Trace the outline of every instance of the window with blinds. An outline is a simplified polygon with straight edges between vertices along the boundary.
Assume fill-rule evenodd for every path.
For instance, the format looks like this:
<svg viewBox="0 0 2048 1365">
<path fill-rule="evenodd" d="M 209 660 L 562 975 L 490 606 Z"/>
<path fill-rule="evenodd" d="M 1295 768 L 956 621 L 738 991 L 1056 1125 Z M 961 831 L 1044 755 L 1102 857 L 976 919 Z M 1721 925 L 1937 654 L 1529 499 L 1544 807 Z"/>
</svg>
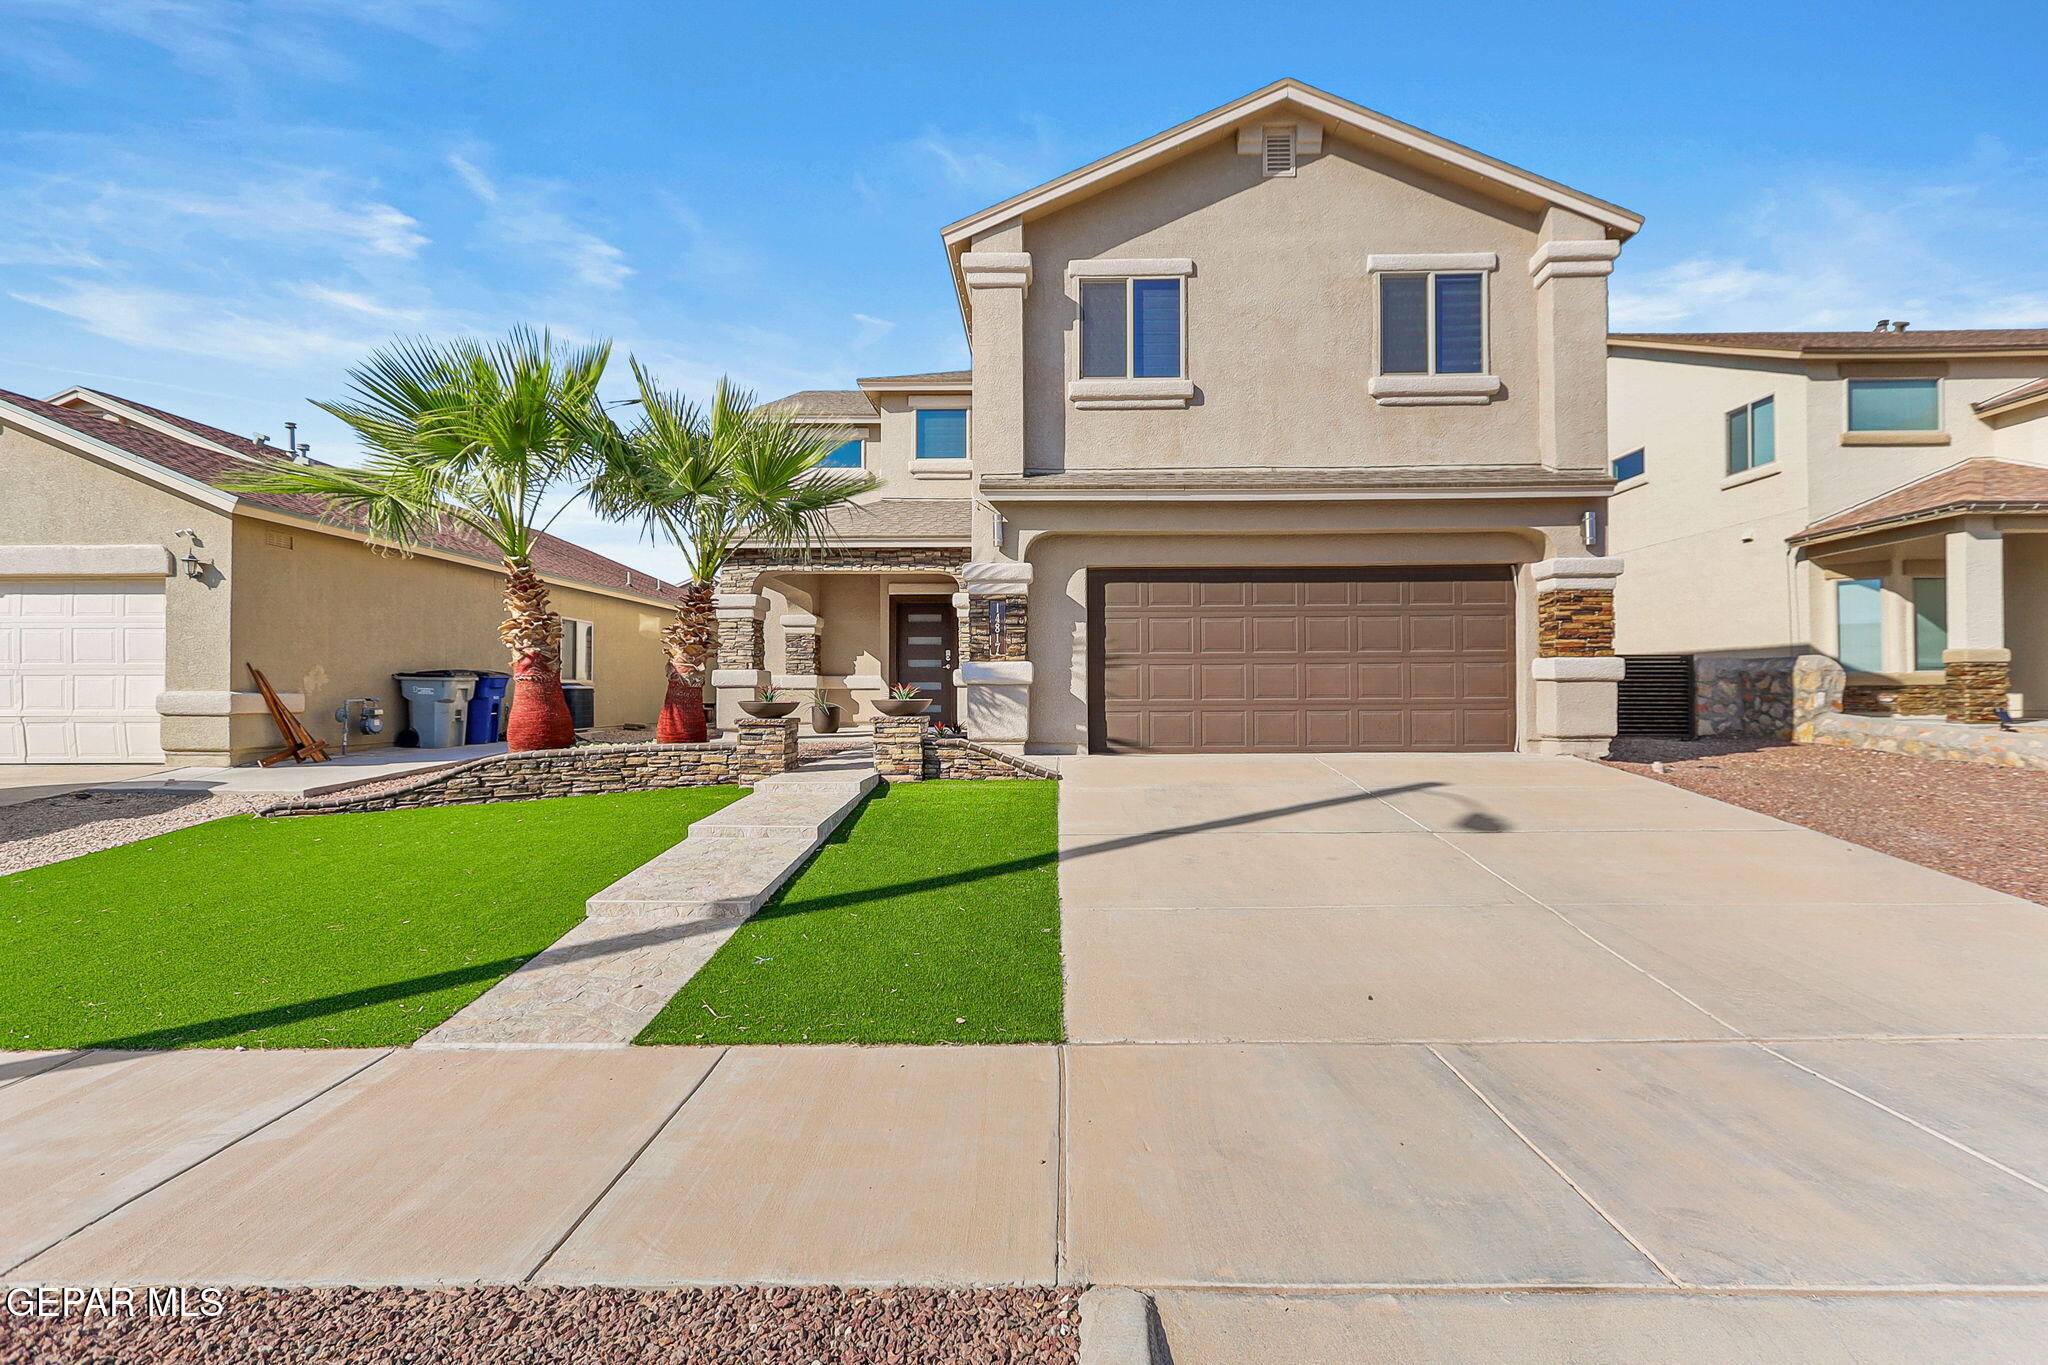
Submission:
<svg viewBox="0 0 2048 1365">
<path fill-rule="evenodd" d="M 1085 280 L 1081 282 L 1080 378 L 1181 378 L 1184 370 L 1184 293 L 1180 277 Z"/>
<path fill-rule="evenodd" d="M 1483 275 L 1475 272 L 1418 272 L 1380 275 L 1380 373 L 1385 374 L 1480 374 L 1485 370 L 1484 292 Z"/>
</svg>

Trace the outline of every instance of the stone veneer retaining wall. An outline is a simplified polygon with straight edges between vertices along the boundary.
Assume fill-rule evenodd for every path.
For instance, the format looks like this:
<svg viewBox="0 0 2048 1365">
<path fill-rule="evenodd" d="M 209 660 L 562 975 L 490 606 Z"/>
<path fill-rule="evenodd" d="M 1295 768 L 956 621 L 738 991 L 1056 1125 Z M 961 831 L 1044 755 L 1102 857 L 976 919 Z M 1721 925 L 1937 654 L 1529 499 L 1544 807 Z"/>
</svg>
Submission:
<svg viewBox="0 0 2048 1365">
<path fill-rule="evenodd" d="M 730 783 L 737 780 L 736 745 L 720 743 L 672 745 L 654 744 L 589 746 L 488 756 L 425 775 L 405 786 L 358 796 L 346 791 L 302 799 L 271 807 L 264 815 L 283 816 L 361 812 L 486 803 Z"/>
<path fill-rule="evenodd" d="M 734 780 L 749 786 L 764 777 L 794 770 L 798 763 L 797 716 L 791 715 L 777 720 L 747 716 L 737 720 L 734 768 Z"/>
<path fill-rule="evenodd" d="M 876 767 L 885 781 L 907 782 L 934 779 L 1057 779 L 1057 772 L 1028 760 L 965 739 L 935 735 L 924 716 L 892 717 L 878 715 L 874 718 Z"/>
<path fill-rule="evenodd" d="M 1842 712 L 1846 676 L 1838 662 L 1821 655 L 1800 656 L 1794 671 L 1795 723 L 1791 736 L 1797 743 L 1843 747 L 1912 756 L 2048 770 L 2048 731 L 2037 729 L 2003 731 L 1991 726 L 1965 725 L 1931 717 L 1851 715 Z"/>
<path fill-rule="evenodd" d="M 1615 629 L 1614 592 L 1604 588 L 1558 588 L 1539 592 L 1537 599 L 1538 656 L 1543 657 L 1596 657 L 1612 655 Z"/>
<path fill-rule="evenodd" d="M 1794 728 L 1795 657 L 1783 656 L 1755 658 L 1702 655 L 1695 659 L 1695 733 L 1701 737 L 1750 736 L 1789 739 Z"/>
<path fill-rule="evenodd" d="M 1944 716 L 1948 710 L 1949 690 L 1945 684 L 1905 684 L 1883 685 L 1857 684 L 1846 686 L 1843 696 L 1843 710 L 1854 714 L 1920 716 Z"/>
</svg>

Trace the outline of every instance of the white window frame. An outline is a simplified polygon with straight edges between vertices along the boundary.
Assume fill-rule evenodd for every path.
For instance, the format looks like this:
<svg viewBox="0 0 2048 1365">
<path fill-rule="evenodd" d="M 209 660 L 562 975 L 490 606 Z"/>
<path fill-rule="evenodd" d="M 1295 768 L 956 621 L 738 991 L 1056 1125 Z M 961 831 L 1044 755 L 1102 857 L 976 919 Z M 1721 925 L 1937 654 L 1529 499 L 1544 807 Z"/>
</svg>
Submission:
<svg viewBox="0 0 2048 1365">
<path fill-rule="evenodd" d="M 1944 375 L 1857 375 L 1843 378 L 1842 431 L 1850 436 L 1901 436 L 1930 438 L 1947 432 L 1947 407 Z M 1860 382 L 1899 381 L 1932 382 L 1935 386 L 1937 426 L 1930 428 L 1875 428 L 1857 429 L 1851 425 L 1853 386 Z"/>
<path fill-rule="evenodd" d="M 594 684 L 594 622 L 586 619 L 562 617 L 563 652 L 561 678 L 563 682 Z M 576 661 L 573 671 L 570 662 L 572 657 Z"/>
<path fill-rule="evenodd" d="M 1076 275 L 1076 285 L 1123 283 L 1124 287 L 1123 313 L 1125 336 L 1124 374 L 1112 376 L 1091 376 L 1082 374 L 1084 343 L 1081 319 L 1081 294 L 1076 293 L 1076 324 L 1072 379 L 1145 382 L 1153 380 L 1172 381 L 1188 379 L 1189 324 L 1189 276 L 1182 274 L 1155 274 L 1121 275 Z M 1179 284 L 1178 328 L 1179 350 L 1176 376 L 1134 376 L 1136 331 L 1134 313 L 1134 283 L 1141 281 L 1170 281 Z"/>
<path fill-rule="evenodd" d="M 1373 326 L 1374 354 L 1374 374 L 1379 377 L 1398 380 L 1438 376 L 1436 347 L 1437 319 L 1435 280 L 1439 275 L 1477 275 L 1480 279 L 1481 363 L 1477 373 L 1458 372 L 1444 377 L 1455 378 L 1475 378 L 1495 374 L 1491 354 L 1491 270 L 1472 267 L 1434 269 L 1386 269 L 1374 271 L 1375 283 Z M 1425 279 L 1426 321 L 1425 350 L 1429 368 L 1423 371 L 1390 372 L 1384 368 L 1384 281 L 1391 277 Z"/>
</svg>

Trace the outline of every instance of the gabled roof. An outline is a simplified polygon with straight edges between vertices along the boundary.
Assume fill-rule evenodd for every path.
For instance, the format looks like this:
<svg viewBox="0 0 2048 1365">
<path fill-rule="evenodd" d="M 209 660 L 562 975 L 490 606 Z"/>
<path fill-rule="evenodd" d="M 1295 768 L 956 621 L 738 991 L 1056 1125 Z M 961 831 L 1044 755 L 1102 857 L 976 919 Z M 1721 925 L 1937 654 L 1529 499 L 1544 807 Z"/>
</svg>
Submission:
<svg viewBox="0 0 2048 1365">
<path fill-rule="evenodd" d="M 124 400 L 114 400 L 163 420 L 158 425 L 189 426 L 208 443 L 172 437 L 156 427 L 111 420 L 81 409 L 0 390 L 0 422 L 21 414 L 81 436 L 89 442 L 141 460 L 212 496 L 208 501 L 266 509 L 359 535 L 367 536 L 363 519 L 316 496 L 226 491 L 222 488 L 254 460 L 280 459 L 280 451 L 215 428 Z M 645 597 L 674 599 L 676 588 L 660 579 L 553 535 L 543 535 L 534 546 L 534 567 L 546 578 Z M 495 548 L 467 528 L 448 523 L 434 533 L 423 548 L 496 567 L 501 560 Z M 240 445 L 250 453 L 224 453 L 213 445 Z"/>
<path fill-rule="evenodd" d="M 2048 329 L 1969 329 L 1963 330 L 1836 332 L 1804 331 L 1697 333 L 1614 333 L 1608 340 L 1613 347 L 1804 357 L 1846 358 L 1865 355 L 1892 358 L 1907 356 L 1986 352 L 2048 352 Z"/>
<path fill-rule="evenodd" d="M 104 391 L 78 385 L 46 401 L 65 408 L 96 409 L 114 413 L 187 442 L 211 446 L 227 453 L 258 459 L 276 458 L 283 453 L 282 447 L 269 446 L 232 432 Z"/>
<path fill-rule="evenodd" d="M 965 388 L 971 384 L 972 370 L 954 370 L 950 371 L 860 378 L 855 381 L 865 391 L 898 391 L 920 389 L 940 389 Z"/>
<path fill-rule="evenodd" d="M 971 500 L 963 498 L 881 498 L 870 501 L 848 504 L 834 510 L 827 515 L 827 536 L 833 543 L 858 544 L 928 544 L 967 545 L 971 534 Z"/>
<path fill-rule="evenodd" d="M 1986 458 L 1968 460 L 1888 492 L 1811 525 L 1787 538 L 1794 545 L 1880 527 L 1971 513 L 2048 512 L 2048 468 Z"/>
<path fill-rule="evenodd" d="M 1486 185 L 1501 197 L 1530 206 L 1557 205 L 1604 224 L 1612 237 L 1627 238 L 1642 227 L 1641 216 L 1339 97 L 1301 81 L 1285 78 L 950 225 L 941 232 L 949 247 L 962 248 L 975 235 L 1012 219 L 1040 216 L 1192 150 L 1194 146 L 1285 107 L 1294 107 L 1332 130 L 1405 158 L 1433 163 L 1435 169 Z"/>
</svg>

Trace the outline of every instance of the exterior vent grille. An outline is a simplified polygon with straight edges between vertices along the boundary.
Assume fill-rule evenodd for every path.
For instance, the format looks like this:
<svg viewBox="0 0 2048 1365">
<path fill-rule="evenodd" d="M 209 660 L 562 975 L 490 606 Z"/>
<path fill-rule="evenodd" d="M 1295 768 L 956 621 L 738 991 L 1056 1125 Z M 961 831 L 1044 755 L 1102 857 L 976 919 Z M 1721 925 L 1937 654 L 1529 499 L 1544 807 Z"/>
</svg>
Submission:
<svg viewBox="0 0 2048 1365">
<path fill-rule="evenodd" d="M 1618 690 L 1618 734 L 1626 736 L 1652 736 L 1689 739 L 1695 736 L 1694 706 L 1695 684 L 1693 655 L 1638 655 L 1624 657 L 1625 673 Z"/>
<path fill-rule="evenodd" d="M 1296 142 L 1295 131 L 1292 127 L 1266 128 L 1263 139 L 1263 173 L 1267 176 L 1292 176 L 1296 169 Z"/>
</svg>

